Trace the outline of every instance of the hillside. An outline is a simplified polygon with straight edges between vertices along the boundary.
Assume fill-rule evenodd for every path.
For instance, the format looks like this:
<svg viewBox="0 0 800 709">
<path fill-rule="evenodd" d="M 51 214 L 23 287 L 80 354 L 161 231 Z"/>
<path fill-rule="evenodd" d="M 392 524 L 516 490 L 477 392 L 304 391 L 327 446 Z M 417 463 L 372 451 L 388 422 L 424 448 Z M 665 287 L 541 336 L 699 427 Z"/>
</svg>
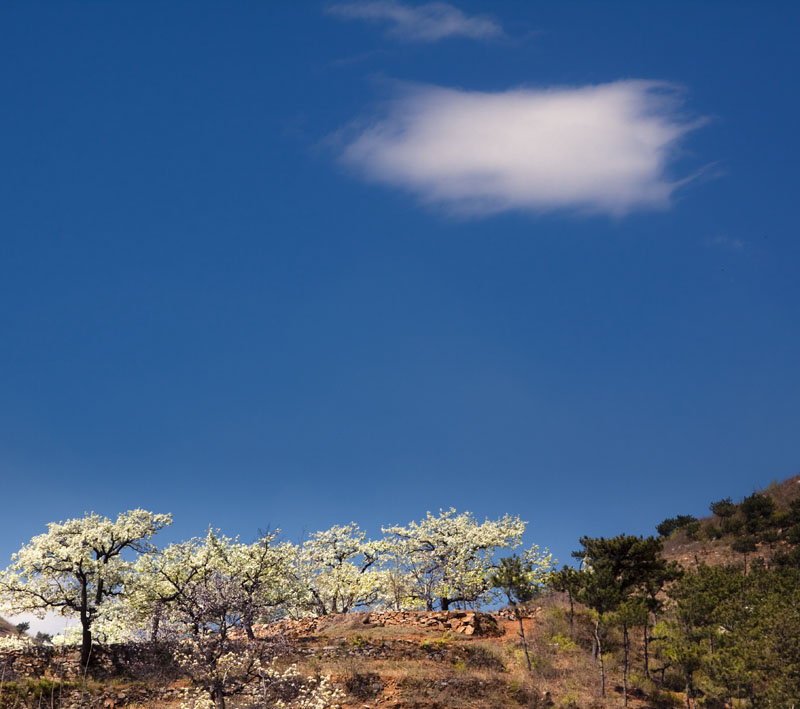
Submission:
<svg viewBox="0 0 800 709">
<path fill-rule="evenodd" d="M 526 671 L 519 644 L 518 625 L 505 614 L 481 614 L 477 625 L 472 612 L 431 612 L 406 613 L 402 623 L 385 622 L 387 614 L 354 613 L 313 622 L 284 622 L 258 629 L 261 639 L 278 638 L 285 644 L 278 665 L 282 669 L 294 664 L 305 676 L 329 675 L 342 693 L 341 709 L 523 709 L 621 706 L 621 685 L 613 680 L 605 701 L 601 698 L 588 642 L 590 619 L 582 610 L 575 619 L 575 634 L 583 636 L 572 641 L 565 600 L 557 594 L 529 608 L 523 622 L 534 664 L 531 674 Z M 120 709 L 127 706 L 145 709 L 178 709 L 183 705 L 182 690 L 188 683 L 154 671 L 150 677 L 119 676 L 116 657 L 102 660 L 115 675 L 87 682 L 76 679 L 79 673 L 68 668 L 78 655 L 67 656 L 67 671 L 57 658 L 53 669 L 28 663 L 28 673 L 56 674 L 59 670 L 66 680 L 52 699 L 55 707 Z M 38 707 L 37 684 L 22 685 L 11 683 L 0 696 L 0 706 Z M 229 709 L 273 707 L 259 701 L 259 687 L 255 684 L 247 694 L 226 704 Z M 638 709 L 652 706 L 640 691 L 632 690 L 627 706 Z M 14 676 L 14 665 L 6 665 L 7 676 Z M 681 701 L 677 692 L 672 697 L 670 705 Z"/>
<path fill-rule="evenodd" d="M 664 557 L 679 562 L 683 567 L 692 568 L 701 563 L 714 566 L 743 563 L 742 553 L 732 549 L 732 543 L 743 537 L 751 537 L 755 548 L 749 554 L 750 561 L 760 559 L 768 562 L 777 554 L 785 552 L 797 542 L 789 543 L 789 530 L 798 523 L 797 514 L 792 512 L 800 503 L 800 473 L 779 483 L 774 482 L 764 489 L 755 491 L 752 495 L 731 503 L 736 510 L 730 519 L 734 521 L 741 516 L 741 509 L 748 499 L 752 500 L 762 496 L 774 501 L 774 509 L 771 514 L 756 520 L 757 524 L 748 526 L 745 519 L 739 526 L 712 514 L 691 522 L 689 516 L 673 518 L 673 522 L 686 519 L 686 524 L 664 539 Z"/>
<path fill-rule="evenodd" d="M 318 632 L 299 634 L 294 640 L 301 656 L 301 665 L 308 671 L 329 672 L 348 694 L 343 709 L 369 709 L 381 707 L 396 709 L 502 709 L 550 707 L 600 707 L 622 704 L 619 682 L 612 682 L 609 696 L 604 700 L 600 697 L 597 675 L 591 661 L 591 645 L 581 637 L 574 641 L 569 636 L 590 626 L 589 616 L 581 611 L 575 621 L 575 631 L 570 631 L 567 601 L 558 594 L 531 605 L 523 622 L 533 661 L 533 671 L 528 675 L 520 646 L 518 624 L 506 614 L 494 614 L 497 629 L 485 634 L 465 635 L 428 620 L 434 614 L 420 613 L 418 621 L 392 627 L 371 623 L 332 623 Z M 627 705 L 635 708 L 652 706 L 634 692 Z"/>
<path fill-rule="evenodd" d="M 659 540 L 621 535 L 611 539 L 582 539 L 587 572 L 568 569 L 547 576 L 548 585 L 519 607 L 532 668 L 528 671 L 516 617 L 511 607 L 490 614 L 471 610 L 354 612 L 325 614 L 254 625 L 250 641 L 243 625 L 231 625 L 227 652 L 245 661 L 252 653 L 281 676 L 296 670 L 304 679 L 270 686 L 270 675 L 254 673 L 223 702 L 226 709 L 267 709 L 278 706 L 332 708 L 334 703 L 297 703 L 298 682 L 330 677 L 342 709 L 599 709 L 607 707 L 654 709 L 693 707 L 750 709 L 761 705 L 782 706 L 800 690 L 800 481 L 800 474 L 735 502 L 726 498 L 713 502 L 714 514 L 699 520 L 685 516 L 666 520 L 663 559 Z M 40 644 L 29 650 L 0 650 L 0 707 L 86 708 L 205 709 L 209 704 L 187 702 L 188 673 L 178 657 L 183 640 L 94 647 L 90 672 L 81 669 L 78 649 L 62 651 Z M 17 634 L 14 626 L 0 618 L 0 635 Z M 221 636 L 215 625 L 208 643 L 218 643 Z M 678 561 L 684 568 L 682 575 L 666 561 Z"/>
<path fill-rule="evenodd" d="M 15 626 L 4 619 L 0 616 L 0 637 L 12 635 L 17 635 L 17 631 Z"/>
</svg>

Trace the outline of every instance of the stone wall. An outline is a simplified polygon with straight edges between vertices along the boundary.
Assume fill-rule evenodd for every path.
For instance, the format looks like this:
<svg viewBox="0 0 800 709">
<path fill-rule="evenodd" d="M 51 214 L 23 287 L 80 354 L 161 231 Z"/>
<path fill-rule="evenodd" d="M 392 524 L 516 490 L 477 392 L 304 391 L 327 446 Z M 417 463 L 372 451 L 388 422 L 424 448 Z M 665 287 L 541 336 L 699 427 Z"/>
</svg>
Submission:
<svg viewBox="0 0 800 709">
<path fill-rule="evenodd" d="M 53 669 L 56 664 L 65 667 L 63 674 L 74 676 L 79 674 L 79 653 L 70 653 L 64 654 L 50 646 L 40 645 L 34 645 L 25 649 L 0 651 L 0 675 L 7 680 L 11 680 L 21 677 L 39 678 L 53 675 Z M 65 670 L 68 665 L 70 670 Z"/>
<path fill-rule="evenodd" d="M 519 606 L 519 613 L 522 618 L 527 619 L 534 618 L 538 616 L 542 610 L 542 608 L 538 606 Z M 517 615 L 512 607 L 507 607 L 502 609 L 495 614 L 499 618 L 506 620 L 517 620 Z"/>
<path fill-rule="evenodd" d="M 336 628 L 357 630 L 359 628 L 397 626 L 456 633 L 467 636 L 494 636 L 503 635 L 492 615 L 476 611 L 456 610 L 454 611 L 393 611 L 352 613 L 291 620 L 284 620 L 268 625 L 259 626 L 255 628 L 257 635 L 264 636 L 282 634 L 293 636 L 313 635 L 330 628 Z"/>
<path fill-rule="evenodd" d="M 80 662 L 80 650 L 76 648 L 61 649 L 48 645 L 34 645 L 25 649 L 0 651 L 0 677 L 10 680 L 21 678 L 40 678 L 45 677 L 68 680 L 80 679 L 85 674 Z M 170 648 L 166 646 L 158 647 L 120 644 L 116 645 L 93 647 L 90 663 L 90 675 L 95 678 L 126 676 L 133 678 L 138 673 L 149 678 L 154 678 L 161 674 L 175 674 Z"/>
</svg>

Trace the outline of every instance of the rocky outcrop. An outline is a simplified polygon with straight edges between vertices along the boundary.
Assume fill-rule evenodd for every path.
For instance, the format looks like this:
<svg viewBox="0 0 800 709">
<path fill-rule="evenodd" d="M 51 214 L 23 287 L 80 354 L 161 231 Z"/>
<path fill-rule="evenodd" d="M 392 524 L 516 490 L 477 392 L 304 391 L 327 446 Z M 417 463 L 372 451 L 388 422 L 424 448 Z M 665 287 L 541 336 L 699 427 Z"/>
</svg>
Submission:
<svg viewBox="0 0 800 709">
<path fill-rule="evenodd" d="M 441 631 L 449 631 L 467 636 L 493 636 L 502 635 L 502 631 L 498 627 L 497 622 L 491 614 L 474 611 L 457 610 L 451 611 L 417 612 L 405 611 L 393 611 L 370 615 L 375 617 L 371 621 L 374 625 L 391 626 L 396 626 L 400 625 L 413 626 Z"/>
<path fill-rule="evenodd" d="M 524 619 L 528 619 L 537 617 L 543 609 L 538 606 L 519 606 L 519 615 Z M 495 613 L 495 616 L 504 620 L 516 620 L 517 616 L 513 608 L 509 606 Z"/>
<path fill-rule="evenodd" d="M 466 636 L 481 636 L 485 637 L 502 635 L 495 618 L 490 614 L 468 610 L 457 610 L 453 611 L 391 611 L 354 613 L 279 621 L 268 625 L 256 626 L 255 631 L 258 636 L 265 636 L 282 634 L 292 636 L 314 635 L 328 628 L 335 628 L 356 630 L 360 627 L 406 626 L 410 628 L 417 627 L 421 629 L 455 633 Z"/>
</svg>

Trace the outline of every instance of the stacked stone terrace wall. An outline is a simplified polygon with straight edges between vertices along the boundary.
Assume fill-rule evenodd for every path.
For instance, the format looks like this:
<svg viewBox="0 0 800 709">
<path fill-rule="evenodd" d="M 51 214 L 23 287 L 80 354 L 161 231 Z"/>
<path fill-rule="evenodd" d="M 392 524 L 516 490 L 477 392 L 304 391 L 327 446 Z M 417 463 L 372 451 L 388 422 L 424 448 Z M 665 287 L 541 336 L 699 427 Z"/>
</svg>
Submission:
<svg viewBox="0 0 800 709">
<path fill-rule="evenodd" d="M 83 677 L 85 673 L 80 661 L 80 650 L 76 648 L 61 649 L 48 645 L 33 645 L 24 649 L 0 651 L 0 676 L 10 681 L 19 678 L 38 678 L 47 677 L 55 679 L 73 680 Z M 130 675 L 131 670 L 154 677 L 160 672 L 169 672 L 173 669 L 171 651 L 168 646 L 159 647 L 119 644 L 106 646 L 93 646 L 90 664 L 90 673 L 93 678 Z"/>
<path fill-rule="evenodd" d="M 10 680 L 20 677 L 43 677 L 52 667 L 54 652 L 53 647 L 39 646 L 35 646 L 25 649 L 0 651 L 0 675 Z"/>
<path fill-rule="evenodd" d="M 445 632 L 451 632 L 467 636 L 481 636 L 485 637 L 502 635 L 502 631 L 498 626 L 496 619 L 490 614 L 476 611 L 457 610 L 453 611 L 394 611 L 354 613 L 279 621 L 273 624 L 257 627 L 257 634 L 263 636 L 281 634 L 292 636 L 314 635 L 328 628 L 338 627 L 356 630 L 360 627 L 377 627 L 400 626 Z"/>
</svg>

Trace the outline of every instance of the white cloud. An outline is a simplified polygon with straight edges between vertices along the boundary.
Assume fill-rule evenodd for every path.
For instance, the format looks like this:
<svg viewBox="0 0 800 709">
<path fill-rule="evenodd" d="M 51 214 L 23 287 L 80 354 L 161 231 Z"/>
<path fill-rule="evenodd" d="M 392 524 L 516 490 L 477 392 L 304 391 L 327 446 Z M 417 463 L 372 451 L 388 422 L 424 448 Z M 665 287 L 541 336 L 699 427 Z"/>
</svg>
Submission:
<svg viewBox="0 0 800 709">
<path fill-rule="evenodd" d="M 515 210 L 542 211 L 558 209 L 574 209 L 620 215 L 641 208 L 666 208 L 675 189 L 683 181 L 669 178 L 667 171 L 681 137 L 701 123 L 688 121 L 678 116 L 679 100 L 676 92 L 664 83 L 630 80 L 575 88 L 519 89 L 493 93 L 467 91 L 431 86 L 406 86 L 369 125 L 361 128 L 345 147 L 341 159 L 361 172 L 366 178 L 404 188 L 419 196 L 424 202 L 444 206 L 459 213 L 476 214 Z"/>
<path fill-rule="evenodd" d="M 501 26 L 491 19 L 479 16 L 468 16 L 452 5 L 442 2 L 434 2 L 415 6 L 409 5 L 393 0 L 363 0 L 336 4 L 330 7 L 327 12 L 345 19 L 353 19 L 390 23 L 390 34 L 402 39 L 413 41 L 431 42 L 450 37 L 463 37 L 475 39 L 486 39 L 503 35 Z"/>
</svg>

